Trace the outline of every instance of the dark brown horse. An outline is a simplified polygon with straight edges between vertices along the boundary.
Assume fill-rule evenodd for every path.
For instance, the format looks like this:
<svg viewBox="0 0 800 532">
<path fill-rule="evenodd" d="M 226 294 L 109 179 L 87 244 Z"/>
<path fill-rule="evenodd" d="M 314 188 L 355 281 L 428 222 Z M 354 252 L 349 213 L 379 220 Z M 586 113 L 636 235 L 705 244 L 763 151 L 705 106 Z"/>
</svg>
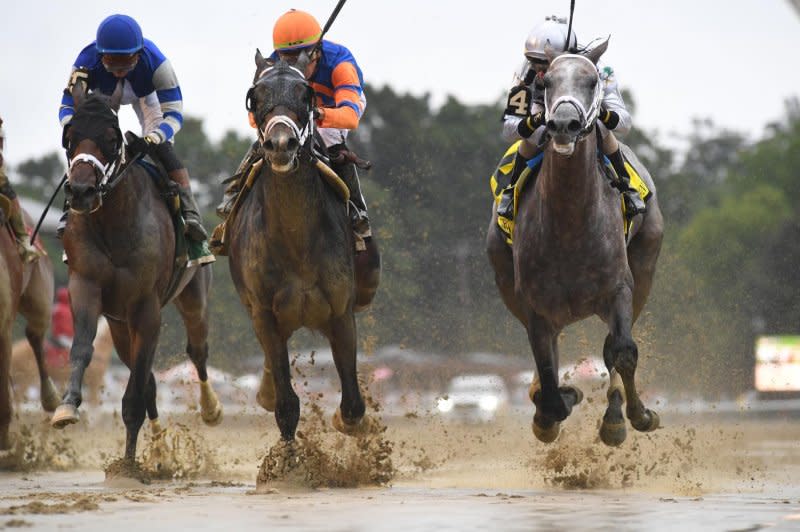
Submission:
<svg viewBox="0 0 800 532">
<path fill-rule="evenodd" d="M 558 336 L 565 326 L 596 314 L 607 323 L 609 331 L 602 351 L 610 374 L 609 402 L 599 434 L 607 445 L 620 445 L 625 438 L 626 429 L 621 407 L 626 400 L 626 413 L 635 429 L 648 432 L 659 427 L 659 416 L 644 407 L 636 390 L 634 378 L 639 352 L 630 332 L 649 295 L 663 234 L 663 221 L 651 177 L 625 146 L 624 152 L 639 170 L 653 194 L 646 214 L 637 217 L 626 249 L 620 196 L 604 177 L 598 162 L 598 141 L 595 123 L 602 93 L 596 63 L 607 47 L 607 40 L 584 55 L 565 54 L 557 57 L 551 50 L 551 65 L 545 78 L 547 125 L 550 138 L 536 183 L 522 190 L 511 250 L 498 229 L 495 213 L 487 237 L 487 248 L 502 298 L 514 316 L 525 325 L 537 368 L 537 379 L 531 386 L 531 397 L 536 406 L 532 429 L 539 440 L 551 443 L 559 434 L 559 425 L 583 396 L 578 388 L 558 385 Z"/>
<path fill-rule="evenodd" d="M 12 326 L 18 312 L 26 319 L 25 333 L 36 360 L 41 390 L 41 404 L 46 411 L 52 412 L 58 405 L 58 394 L 46 370 L 44 355 L 44 340 L 50 321 L 54 290 L 53 267 L 50 257 L 43 253 L 36 262 L 25 264 L 21 261 L 14 234 L 2 219 L 0 223 L 0 452 L 11 447 L 9 428 L 12 416 L 12 402 L 10 394 L 10 375 L 12 335 Z M 31 219 L 26 215 L 26 220 L 30 226 Z M 0 211 L 0 219 L 5 216 Z"/>
<path fill-rule="evenodd" d="M 202 420 L 210 425 L 219 423 L 222 413 L 221 406 L 207 379 L 208 333 L 207 299 L 211 281 L 211 267 L 188 266 L 176 291 L 170 291 L 173 269 L 186 265 L 186 257 L 176 256 L 176 238 L 170 211 L 156 182 L 143 166 L 126 162 L 116 114 L 121 95 L 120 84 L 109 102 L 104 96 L 95 94 L 86 97 L 78 85 L 73 92 L 77 108 L 66 135 L 70 164 L 65 192 L 70 202 L 70 216 L 62 239 L 69 264 L 69 287 L 74 327 L 74 337 L 70 355 L 72 371 L 66 393 L 52 420 L 53 426 L 60 428 L 78 421 L 78 408 L 81 403 L 84 373 L 91 360 L 99 315 L 104 315 L 108 320 L 116 352 L 131 371 L 122 402 L 122 417 L 126 427 L 125 459 L 134 460 L 138 433 L 147 414 L 152 423 L 157 420 L 156 383 L 151 371 L 161 327 L 161 308 L 172 299 L 183 319 L 188 338 L 187 353 L 195 365 L 200 379 Z"/>
<path fill-rule="evenodd" d="M 342 432 L 351 433 L 359 429 L 366 409 L 356 376 L 356 328 L 354 316 L 355 288 L 354 277 L 353 240 L 346 204 L 334 189 L 321 179 L 311 153 L 314 93 L 302 74 L 302 64 L 295 68 L 283 62 L 271 63 L 258 55 L 256 81 L 249 94 L 249 105 L 259 129 L 259 141 L 265 156 L 230 228 L 229 253 L 231 275 L 242 302 L 249 313 L 257 336 L 265 355 L 264 369 L 257 400 L 266 410 L 274 412 L 283 440 L 293 440 L 300 415 L 299 399 L 292 387 L 287 342 L 295 330 L 304 327 L 319 331 L 329 339 L 342 387 L 340 407 L 334 415 L 334 426 Z"/>
</svg>

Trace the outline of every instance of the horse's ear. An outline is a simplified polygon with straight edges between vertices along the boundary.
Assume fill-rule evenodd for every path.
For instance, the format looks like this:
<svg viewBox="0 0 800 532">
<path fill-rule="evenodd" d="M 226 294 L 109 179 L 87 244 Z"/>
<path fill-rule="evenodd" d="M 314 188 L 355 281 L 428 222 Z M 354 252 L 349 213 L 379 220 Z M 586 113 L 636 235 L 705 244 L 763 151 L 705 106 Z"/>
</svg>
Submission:
<svg viewBox="0 0 800 532">
<path fill-rule="evenodd" d="M 585 52 L 585 56 L 590 59 L 593 63 L 597 64 L 598 61 L 603 54 L 604 54 L 608 47 L 610 36 L 602 41 L 597 45 L 590 50 Z"/>
<path fill-rule="evenodd" d="M 564 52 L 556 50 L 551 46 L 548 41 L 545 45 L 544 51 L 550 63 L 556 58 L 564 53 Z"/>
<path fill-rule="evenodd" d="M 255 56 L 255 63 L 257 67 L 257 70 L 261 71 L 265 65 L 266 67 L 267 59 L 263 57 L 262 52 L 261 54 L 260 49 L 257 48 Z"/>
<path fill-rule="evenodd" d="M 84 81 L 81 80 L 74 83 L 71 88 L 70 93 L 72 97 L 75 109 L 77 109 L 84 101 L 86 97 L 87 89 L 86 85 Z"/>
<path fill-rule="evenodd" d="M 302 72 L 305 72 L 306 68 L 311 61 L 311 57 L 309 54 L 308 50 L 302 50 L 299 55 L 297 61 L 293 66 Z"/>
</svg>

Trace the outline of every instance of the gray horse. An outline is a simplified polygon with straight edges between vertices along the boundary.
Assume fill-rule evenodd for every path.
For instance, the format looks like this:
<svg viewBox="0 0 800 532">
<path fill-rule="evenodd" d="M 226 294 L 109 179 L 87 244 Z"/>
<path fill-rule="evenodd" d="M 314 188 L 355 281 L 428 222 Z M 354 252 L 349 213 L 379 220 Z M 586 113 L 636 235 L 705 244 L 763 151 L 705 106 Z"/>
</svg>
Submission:
<svg viewBox="0 0 800 532">
<path fill-rule="evenodd" d="M 274 411 L 283 441 L 293 441 L 300 414 L 299 399 L 292 387 L 287 342 L 296 329 L 304 327 L 321 332 L 328 338 L 342 386 L 341 402 L 332 422 L 339 431 L 350 434 L 364 428 L 362 424 L 365 409 L 356 374 L 356 326 L 354 316 L 356 297 L 352 235 L 346 203 L 336 189 L 321 179 L 312 153 L 314 93 L 304 76 L 301 61 L 295 66 L 264 59 L 259 52 L 256 56 L 257 71 L 254 84 L 248 94 L 248 107 L 258 128 L 259 143 L 264 158 L 255 165 L 245 185 L 248 189 L 237 200 L 237 212 L 228 230 L 230 270 L 235 287 L 251 318 L 255 332 L 266 357 L 257 402 L 268 411 Z"/>
<path fill-rule="evenodd" d="M 553 442 L 559 434 L 560 424 L 582 398 L 582 392 L 573 386 L 558 386 L 558 335 L 568 325 L 596 314 L 609 326 L 603 349 L 604 360 L 609 371 L 608 406 L 599 432 L 606 445 L 621 445 L 627 434 L 621 407 L 626 402 L 626 414 L 635 430 L 652 431 L 660 425 L 657 413 L 645 408 L 637 392 L 634 378 L 639 352 L 630 332 L 649 295 L 663 236 L 663 222 L 652 179 L 626 146 L 622 151 L 638 170 L 652 193 L 646 213 L 635 218 L 626 248 L 619 192 L 610 186 L 598 163 L 598 142 L 595 123 L 602 94 L 596 63 L 608 46 L 607 40 L 584 54 L 560 54 L 548 49 L 551 65 L 545 79 L 546 124 L 550 137 L 538 179 L 521 191 L 513 236 L 513 249 L 506 244 L 494 214 L 487 236 L 487 249 L 501 296 L 512 314 L 525 326 L 536 363 L 537 379 L 531 384 L 530 395 L 536 407 L 532 432 L 543 442 Z"/>
</svg>

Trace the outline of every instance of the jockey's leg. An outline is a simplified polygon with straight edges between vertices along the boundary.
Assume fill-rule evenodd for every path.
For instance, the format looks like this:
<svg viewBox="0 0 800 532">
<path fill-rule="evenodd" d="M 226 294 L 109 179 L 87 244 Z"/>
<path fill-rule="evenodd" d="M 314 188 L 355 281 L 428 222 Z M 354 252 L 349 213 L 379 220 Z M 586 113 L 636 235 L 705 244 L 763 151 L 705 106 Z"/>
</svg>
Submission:
<svg viewBox="0 0 800 532">
<path fill-rule="evenodd" d="M 336 157 L 340 152 L 347 149 L 345 143 L 329 146 L 328 150 L 331 158 L 331 167 L 347 185 L 350 192 L 350 213 L 352 226 L 356 239 L 356 247 L 357 251 L 365 251 L 364 243 L 372 237 L 366 203 L 361 191 L 358 175 L 355 164 L 341 157 Z"/>
<path fill-rule="evenodd" d="M 631 218 L 637 214 L 646 212 L 646 204 L 639 194 L 638 190 L 630 186 L 630 177 L 625 167 L 624 160 L 619 144 L 613 132 L 608 129 L 600 121 L 598 123 L 602 139 L 601 145 L 603 153 L 608 157 L 618 176 L 620 181 L 618 187 L 622 194 L 625 204 L 626 216 Z"/>
<path fill-rule="evenodd" d="M 542 151 L 541 141 L 546 131 L 546 127 L 542 126 L 535 130 L 529 138 L 523 139 L 519 146 L 514 161 L 514 165 L 510 177 L 509 185 L 502 190 L 500 203 L 497 208 L 498 215 L 511 220 L 513 219 L 514 197 L 514 189 L 517 182 L 526 167 L 528 162 Z"/>
<path fill-rule="evenodd" d="M 189 175 L 188 171 L 178 159 L 171 141 L 158 144 L 154 151 L 160 162 L 166 169 L 170 179 L 178 185 L 178 191 L 181 203 L 181 209 L 186 225 L 186 235 L 191 239 L 197 241 L 207 240 L 208 235 L 202 224 L 202 219 L 199 208 L 192 194 Z"/>
<path fill-rule="evenodd" d="M 259 144 L 256 140 L 250 147 L 241 161 L 224 192 L 224 196 L 222 201 L 216 208 L 216 212 L 219 217 L 225 219 L 231 211 L 240 190 L 246 177 L 246 173 L 252 164 L 257 160 L 260 155 Z"/>
<path fill-rule="evenodd" d="M 12 207 L 9 214 L 9 222 L 17 238 L 19 250 L 23 262 L 32 262 L 38 259 L 39 254 L 35 247 L 31 243 L 29 235 L 26 229 L 19 200 L 15 192 L 11 186 L 1 166 L 0 169 L 0 193 L 11 199 Z"/>
</svg>

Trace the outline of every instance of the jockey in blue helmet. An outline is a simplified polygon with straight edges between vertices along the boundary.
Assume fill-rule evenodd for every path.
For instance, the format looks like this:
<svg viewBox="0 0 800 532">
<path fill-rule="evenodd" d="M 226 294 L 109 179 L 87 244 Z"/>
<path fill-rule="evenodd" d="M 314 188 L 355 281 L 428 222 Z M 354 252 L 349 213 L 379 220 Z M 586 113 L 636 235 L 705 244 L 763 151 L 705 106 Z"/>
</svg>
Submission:
<svg viewBox="0 0 800 532">
<path fill-rule="evenodd" d="M 98 91 L 108 95 L 112 94 L 119 81 L 123 82 L 122 104 L 131 104 L 139 119 L 147 151 L 163 164 L 171 180 L 178 184 L 182 210 L 186 223 L 187 237 L 200 241 L 207 238 L 198 207 L 191 192 L 189 173 L 177 157 L 173 145 L 175 135 L 181 127 L 183 122 L 181 90 L 171 63 L 152 41 L 144 38 L 139 24 L 128 15 L 114 14 L 103 20 L 98 27 L 95 41 L 86 46 L 79 54 L 73 65 L 67 90 L 63 93 L 59 114 L 61 124 L 66 130 L 75 112 L 71 89 L 77 82 L 84 82 L 89 91 Z M 66 213 L 59 228 L 59 233 L 63 231 L 66 220 Z"/>
</svg>

